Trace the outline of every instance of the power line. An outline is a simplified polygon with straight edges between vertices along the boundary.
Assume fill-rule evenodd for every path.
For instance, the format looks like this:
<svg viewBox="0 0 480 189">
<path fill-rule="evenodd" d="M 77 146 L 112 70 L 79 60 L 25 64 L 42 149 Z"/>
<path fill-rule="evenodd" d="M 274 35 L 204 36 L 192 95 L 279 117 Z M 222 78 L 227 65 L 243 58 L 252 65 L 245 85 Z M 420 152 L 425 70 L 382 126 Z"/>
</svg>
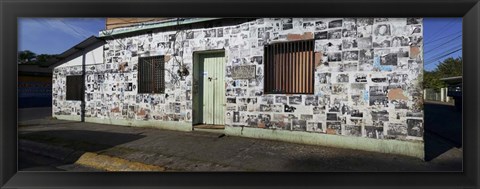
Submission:
<svg viewBox="0 0 480 189">
<path fill-rule="evenodd" d="M 448 56 L 449 55 L 459 51 L 463 49 L 457 49 L 457 50 L 450 52 L 452 53 L 447 54 L 443 57 L 441 57 L 432 62 L 429 63 L 424 65 L 424 67 L 431 65 L 433 63 L 439 63 L 441 62 L 436 62 L 439 60 Z"/>
<path fill-rule="evenodd" d="M 423 65 L 426 66 L 436 62 L 437 61 L 443 58 L 447 57 L 447 56 L 459 51 L 463 49 L 462 48 L 459 48 L 455 49 L 447 53 L 440 56 L 438 56 L 434 58 L 430 59 L 427 61 L 425 62 L 429 62 Z"/>
<path fill-rule="evenodd" d="M 433 58 L 431 58 L 425 61 L 427 63 L 424 65 L 428 65 L 433 63 L 440 59 L 445 58 L 445 57 L 461 50 L 463 49 L 460 48 L 455 48 L 457 49 L 453 49 L 449 51 L 444 54 L 437 56 Z"/>
<path fill-rule="evenodd" d="M 90 37 L 87 35 L 83 34 L 77 30 L 68 23 L 60 19 L 59 21 L 60 21 L 65 24 L 65 25 L 71 29 L 76 33 L 84 37 Z"/>
<path fill-rule="evenodd" d="M 446 42 L 443 43 L 432 49 L 429 49 L 429 50 L 425 52 L 425 54 L 433 51 L 434 50 L 439 48 L 442 47 L 442 46 L 447 44 L 451 42 L 456 40 L 458 38 L 462 36 L 463 35 L 459 35 L 455 37 Z"/>
<path fill-rule="evenodd" d="M 434 62 L 440 59 L 447 57 L 447 56 L 459 51 L 463 49 L 459 48 L 455 50 L 448 53 L 433 60 L 432 61 L 432 62 L 427 64 L 427 65 L 432 63 L 433 62 Z"/>
<path fill-rule="evenodd" d="M 450 22 L 445 25 L 435 33 L 431 35 L 433 39 L 434 38 L 438 36 L 438 34 L 442 34 L 441 33 L 446 31 L 446 30 L 444 31 L 445 27 L 446 28 L 456 20 L 452 19 Z M 427 40 L 426 42 L 428 42 Z"/>
<path fill-rule="evenodd" d="M 428 59 L 426 61 L 434 59 L 437 57 L 444 55 L 444 54 L 449 52 L 458 48 L 460 48 L 463 46 L 460 44 L 458 45 L 457 45 L 451 48 L 440 53 L 436 54 L 432 56 Z"/>
<path fill-rule="evenodd" d="M 430 57 L 434 57 L 442 54 L 449 51 L 450 50 L 455 49 L 462 46 L 462 43 L 456 43 L 452 44 L 449 46 L 436 51 L 435 55 L 434 53 L 425 53 L 423 54 L 430 55 Z M 446 49 L 449 48 L 451 49 Z"/>
<path fill-rule="evenodd" d="M 456 25 L 460 24 L 461 26 L 461 22 L 458 22 L 456 23 L 447 29 L 443 30 L 440 30 L 441 33 L 438 33 L 441 35 L 437 35 L 434 37 L 432 37 L 433 39 L 437 37 L 446 36 L 444 35 L 448 36 L 456 34 L 456 33 L 454 33 L 448 32 L 451 30 L 457 28 Z M 456 32 L 459 33 L 463 32 L 462 31 L 461 29 L 458 31 Z M 429 42 L 431 42 L 430 40 Z"/>
<path fill-rule="evenodd" d="M 439 31 L 434 34 L 430 40 L 426 41 L 425 41 L 424 45 L 440 43 L 440 44 L 432 49 L 428 50 L 423 54 L 427 54 L 446 45 L 447 44 L 454 42 L 454 44 L 456 44 L 455 40 L 461 37 L 462 37 L 462 32 L 461 30 L 451 34 L 448 34 L 447 31 L 452 30 L 453 26 L 445 30 L 444 29 L 451 25 L 456 20 L 452 20 L 447 24 L 442 27 Z M 461 43 L 459 44 L 458 44 L 449 49 L 442 52 L 434 55 L 427 60 L 425 60 L 425 62 L 424 66 L 428 66 L 438 62 L 437 61 L 449 56 L 450 55 L 457 52 L 462 50 L 462 45 L 461 41 L 457 41 Z M 461 22 L 458 22 L 453 25 L 461 24 Z M 451 38 L 449 38 L 453 36 L 455 37 Z M 446 34 L 446 36 L 442 35 Z M 442 36 L 444 37 L 439 37 Z M 439 38 L 434 38 L 437 37 Z"/>
<path fill-rule="evenodd" d="M 453 35 L 460 34 L 461 37 L 462 35 L 462 31 L 458 31 L 458 32 L 452 34 L 439 38 L 436 39 L 432 41 L 426 42 L 423 44 L 425 45 L 433 43 L 441 40 L 442 39 L 450 37 Z"/>
<path fill-rule="evenodd" d="M 424 45 L 441 43 L 439 45 L 425 52 L 424 54 L 427 54 L 446 45 L 447 44 L 454 42 L 454 44 L 456 44 L 455 40 L 461 37 L 462 37 L 462 32 L 461 30 L 450 34 L 446 32 L 456 27 L 453 27 L 457 25 L 457 24 L 461 24 L 461 22 L 456 22 L 456 23 L 452 25 L 452 24 L 456 20 L 452 20 L 447 24 L 445 25 L 434 34 L 430 36 L 432 36 L 430 40 L 426 41 L 425 41 Z M 455 53 L 462 50 L 462 42 L 460 39 L 460 44 L 458 44 L 449 49 L 434 55 L 427 60 L 423 61 L 425 62 L 424 67 L 427 67 L 431 65 L 436 65 L 433 63 L 439 63 L 436 61 L 438 61 Z M 444 29 L 448 27 L 450 26 L 452 26 L 451 27 L 445 30 Z"/>
</svg>

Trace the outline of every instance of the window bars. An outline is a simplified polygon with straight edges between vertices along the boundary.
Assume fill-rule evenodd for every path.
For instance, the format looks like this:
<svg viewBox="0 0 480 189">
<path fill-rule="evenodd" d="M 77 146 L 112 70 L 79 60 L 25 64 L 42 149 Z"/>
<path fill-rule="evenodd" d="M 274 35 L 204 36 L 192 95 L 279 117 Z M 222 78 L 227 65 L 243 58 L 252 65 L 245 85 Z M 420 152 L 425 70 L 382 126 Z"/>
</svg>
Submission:
<svg viewBox="0 0 480 189">
<path fill-rule="evenodd" d="M 143 57 L 139 58 L 138 67 L 138 93 L 165 93 L 165 73 L 164 56 L 153 56 L 151 57 Z"/>
</svg>

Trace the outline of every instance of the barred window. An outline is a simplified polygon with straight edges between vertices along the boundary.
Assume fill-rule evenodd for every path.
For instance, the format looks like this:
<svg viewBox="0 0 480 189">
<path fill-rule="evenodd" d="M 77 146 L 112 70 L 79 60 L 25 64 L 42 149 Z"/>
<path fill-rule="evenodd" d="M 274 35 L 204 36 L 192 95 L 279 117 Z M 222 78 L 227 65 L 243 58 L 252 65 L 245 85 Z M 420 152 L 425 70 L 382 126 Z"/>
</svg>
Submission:
<svg viewBox="0 0 480 189">
<path fill-rule="evenodd" d="M 304 40 L 302 41 L 296 41 L 270 44 L 264 47 L 265 70 L 264 91 L 265 94 L 314 94 L 314 40 Z"/>
<path fill-rule="evenodd" d="M 164 56 L 153 56 L 151 57 L 143 57 L 139 58 L 138 67 L 138 93 L 165 93 L 165 80 L 164 76 L 165 74 Z"/>
<path fill-rule="evenodd" d="M 84 92 L 83 90 L 82 92 L 82 82 L 83 76 L 81 75 L 76 75 L 72 76 L 66 76 L 66 100 L 82 100 Z"/>
</svg>

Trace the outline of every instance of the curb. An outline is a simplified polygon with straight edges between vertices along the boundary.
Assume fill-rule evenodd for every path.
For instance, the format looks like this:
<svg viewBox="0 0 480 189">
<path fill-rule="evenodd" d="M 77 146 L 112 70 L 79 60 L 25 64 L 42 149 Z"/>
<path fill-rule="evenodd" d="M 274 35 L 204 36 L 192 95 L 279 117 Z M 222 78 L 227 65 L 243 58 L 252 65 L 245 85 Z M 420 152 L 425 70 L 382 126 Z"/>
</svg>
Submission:
<svg viewBox="0 0 480 189">
<path fill-rule="evenodd" d="M 116 157 L 105 155 L 98 154 L 93 152 L 89 152 L 77 151 L 71 149 L 58 146 L 50 145 L 44 143 L 36 142 L 28 140 L 21 139 L 19 142 L 19 149 L 25 151 L 60 160 L 67 163 L 71 163 L 96 169 L 108 171 L 167 171 L 164 167 L 153 165 L 145 164 L 140 162 L 136 162 Z"/>
<path fill-rule="evenodd" d="M 74 163 L 81 165 L 98 169 L 109 171 L 165 171 L 165 168 L 159 166 L 144 164 L 139 162 L 135 162 L 120 158 L 105 155 L 101 155 L 94 153 L 90 152 L 86 152 Z"/>
</svg>

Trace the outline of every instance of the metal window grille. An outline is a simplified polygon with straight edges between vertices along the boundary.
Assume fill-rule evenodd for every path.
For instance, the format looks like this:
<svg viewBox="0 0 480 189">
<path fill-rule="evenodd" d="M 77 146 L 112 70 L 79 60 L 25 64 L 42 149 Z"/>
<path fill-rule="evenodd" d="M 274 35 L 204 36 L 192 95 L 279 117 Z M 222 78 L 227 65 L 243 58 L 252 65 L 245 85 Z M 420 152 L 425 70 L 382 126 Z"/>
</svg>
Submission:
<svg viewBox="0 0 480 189">
<path fill-rule="evenodd" d="M 138 67 L 138 93 L 164 93 L 165 89 L 165 77 L 164 79 L 165 73 L 164 56 L 153 56 L 151 57 L 143 57 L 139 58 Z"/>
<path fill-rule="evenodd" d="M 265 71 L 264 92 L 266 94 L 314 94 L 314 40 L 304 40 L 302 41 L 294 41 L 290 42 L 276 43 L 264 46 Z"/>
<path fill-rule="evenodd" d="M 84 94 L 82 90 L 82 87 L 78 87 L 82 85 L 82 81 L 83 77 L 82 75 L 76 75 L 74 76 L 67 76 L 66 79 L 66 100 L 82 100 Z"/>
</svg>

